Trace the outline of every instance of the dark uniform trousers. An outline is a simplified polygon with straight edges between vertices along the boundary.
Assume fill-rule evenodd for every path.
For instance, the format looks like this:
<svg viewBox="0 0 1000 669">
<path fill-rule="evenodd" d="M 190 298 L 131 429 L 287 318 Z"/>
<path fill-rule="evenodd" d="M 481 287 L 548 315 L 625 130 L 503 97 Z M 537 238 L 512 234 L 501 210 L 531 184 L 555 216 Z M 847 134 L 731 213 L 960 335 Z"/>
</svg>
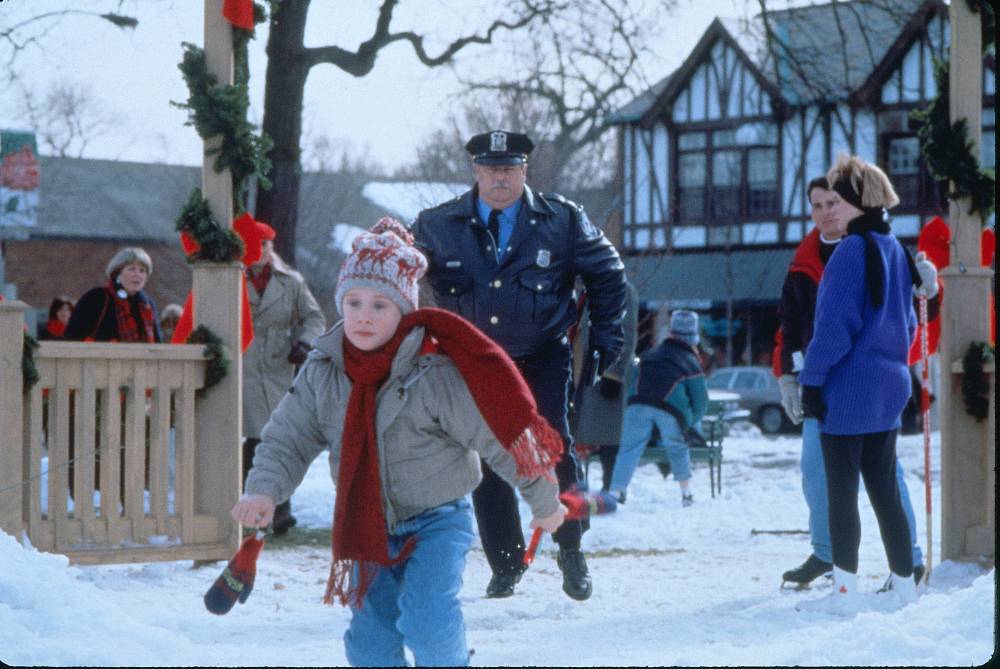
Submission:
<svg viewBox="0 0 1000 669">
<path fill-rule="evenodd" d="M 554 341 L 536 354 L 514 360 L 518 368 L 532 392 L 540 413 L 563 436 L 564 454 L 555 469 L 561 492 L 582 481 L 582 470 L 574 452 L 572 438 L 569 433 L 567 410 L 571 371 L 571 349 L 563 337 Z M 518 573 L 521 569 L 525 545 L 516 495 L 514 489 L 483 463 L 483 480 L 473 493 L 473 502 L 482 545 L 492 571 L 496 574 Z M 584 527 L 580 520 L 567 520 L 553 536 L 561 548 L 579 548 Z"/>
</svg>

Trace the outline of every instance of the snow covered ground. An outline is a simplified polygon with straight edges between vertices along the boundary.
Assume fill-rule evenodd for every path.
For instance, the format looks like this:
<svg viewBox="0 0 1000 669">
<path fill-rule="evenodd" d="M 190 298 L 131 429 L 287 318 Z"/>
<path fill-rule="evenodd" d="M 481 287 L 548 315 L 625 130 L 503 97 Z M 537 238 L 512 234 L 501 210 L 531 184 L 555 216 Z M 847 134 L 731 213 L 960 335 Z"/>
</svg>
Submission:
<svg viewBox="0 0 1000 669">
<path fill-rule="evenodd" d="M 628 504 L 616 515 L 596 518 L 584 540 L 594 581 L 594 597 L 580 604 L 561 593 L 561 578 L 549 538 L 512 599 L 483 599 L 489 571 L 480 549 L 470 554 L 462 597 L 474 665 L 881 665 L 966 666 L 984 664 L 995 651 L 995 572 L 972 564 L 940 563 L 940 506 L 937 434 L 934 441 L 934 562 L 932 579 L 917 603 L 895 613 L 879 612 L 876 591 L 888 573 L 872 510 L 862 495 L 863 532 L 859 580 L 867 609 L 850 621 L 795 611 L 795 602 L 827 593 L 826 584 L 805 592 L 779 590 L 781 572 L 800 563 L 810 552 L 807 535 L 753 532 L 806 529 L 806 510 L 800 490 L 797 437 L 765 438 L 752 431 L 726 440 L 722 495 L 712 500 L 705 465 L 695 465 L 695 506 L 682 509 L 676 483 L 662 480 L 655 467 L 641 467 L 630 489 Z M 13 665 L 272 665 L 325 666 L 346 664 L 341 638 L 350 616 L 346 610 L 320 603 L 330 558 L 329 546 L 264 547 L 253 595 L 223 618 L 207 614 L 200 599 L 222 566 L 193 569 L 190 562 L 84 567 L 69 567 L 65 558 L 24 549 L 9 536 L 0 534 L 0 660 Z M 333 498 L 325 458 L 317 460 L 293 501 L 302 527 L 329 528 Z M 916 510 L 921 544 L 926 544 L 922 442 L 920 435 L 901 438 L 899 450 Z M 591 466 L 591 477 L 600 477 L 599 466 Z"/>
</svg>

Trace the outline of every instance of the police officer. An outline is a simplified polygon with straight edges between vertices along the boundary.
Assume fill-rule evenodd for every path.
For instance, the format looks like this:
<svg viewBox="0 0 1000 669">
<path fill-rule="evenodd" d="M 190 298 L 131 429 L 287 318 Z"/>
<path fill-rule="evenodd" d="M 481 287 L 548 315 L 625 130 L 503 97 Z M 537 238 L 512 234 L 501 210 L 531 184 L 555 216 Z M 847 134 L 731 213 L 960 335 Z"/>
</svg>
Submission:
<svg viewBox="0 0 1000 669">
<path fill-rule="evenodd" d="M 572 356 L 565 332 L 578 318 L 573 294 L 576 277 L 580 276 L 587 291 L 591 312 L 590 351 L 596 353 L 598 373 L 618 359 L 623 344 L 622 321 L 626 291 L 624 267 L 614 247 L 588 219 L 582 208 L 558 194 L 535 192 L 526 186 L 527 159 L 534 145 L 525 134 L 497 130 L 473 136 L 464 147 L 471 156 L 476 183 L 470 191 L 447 203 L 420 212 L 413 226 L 416 242 L 431 264 L 427 276 L 438 306 L 464 316 L 500 344 L 514 360 L 532 390 L 541 413 L 563 435 L 565 454 L 556 469 L 561 491 L 582 481 L 582 472 L 573 450 L 567 419 Z M 523 571 L 524 539 L 514 490 L 483 464 L 483 481 L 472 495 L 482 544 L 493 573 L 485 596 L 510 597 Z M 583 527 L 580 521 L 567 521 L 553 536 L 560 547 L 558 564 L 563 574 L 563 590 L 572 598 L 585 601 L 592 593 L 592 584 L 580 545 Z"/>
</svg>

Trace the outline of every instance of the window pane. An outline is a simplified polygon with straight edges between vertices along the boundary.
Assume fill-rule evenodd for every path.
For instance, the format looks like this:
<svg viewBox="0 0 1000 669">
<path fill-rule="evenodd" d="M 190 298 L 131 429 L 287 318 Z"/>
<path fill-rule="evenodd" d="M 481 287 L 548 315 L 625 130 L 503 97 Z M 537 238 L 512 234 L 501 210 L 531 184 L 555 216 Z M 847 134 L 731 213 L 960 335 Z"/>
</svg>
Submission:
<svg viewBox="0 0 1000 669">
<path fill-rule="evenodd" d="M 720 186 L 724 186 L 739 185 L 742 177 L 741 168 L 740 151 L 716 151 L 713 156 L 713 185 Z"/>
<path fill-rule="evenodd" d="M 920 200 L 920 156 L 919 139 L 914 137 L 891 138 L 888 149 L 888 159 L 889 177 L 900 199 L 900 206 L 904 208 L 911 208 L 917 206 Z"/>
<path fill-rule="evenodd" d="M 679 161 L 679 173 L 678 178 L 680 187 L 695 186 L 704 187 L 706 179 L 706 157 L 704 153 L 680 154 Z"/>
<path fill-rule="evenodd" d="M 920 155 L 919 140 L 916 136 L 891 139 L 889 147 L 889 171 L 893 176 L 915 174 L 919 174 L 919 161 Z"/>
<path fill-rule="evenodd" d="M 748 182 L 748 215 L 750 218 L 774 214 L 777 210 L 777 168 L 778 164 L 777 151 L 772 149 L 749 149 L 748 154 L 747 176 Z"/>
<path fill-rule="evenodd" d="M 678 193 L 678 216 L 681 221 L 699 221 L 704 219 L 705 210 L 706 157 L 703 153 L 681 154 L 679 158 Z"/>
<path fill-rule="evenodd" d="M 706 136 L 704 132 L 697 132 L 695 133 L 683 133 L 678 136 L 678 146 L 679 150 L 698 149 L 706 148 Z"/>
<path fill-rule="evenodd" d="M 707 387 L 714 389 L 728 389 L 729 384 L 733 374 L 732 372 L 722 372 L 711 375 L 707 382 Z"/>
<path fill-rule="evenodd" d="M 996 159 L 995 130 L 982 131 L 981 144 L 981 162 L 983 167 L 988 168 L 995 168 Z"/>
<path fill-rule="evenodd" d="M 732 130 L 718 130 L 714 132 L 712 140 L 713 146 L 733 146 L 738 144 L 736 131 Z"/>
<path fill-rule="evenodd" d="M 757 376 L 755 372 L 741 372 L 737 375 L 733 390 L 742 389 L 753 389 L 755 385 Z"/>
<path fill-rule="evenodd" d="M 716 151 L 713 156 L 713 189 L 711 198 L 715 223 L 720 224 L 739 217 L 740 209 L 739 202 L 742 177 L 741 151 Z"/>
<path fill-rule="evenodd" d="M 777 126 L 772 123 L 748 123 L 742 125 L 737 129 L 736 134 L 737 141 L 742 145 L 748 145 L 761 144 L 772 145 L 777 144 Z"/>
</svg>

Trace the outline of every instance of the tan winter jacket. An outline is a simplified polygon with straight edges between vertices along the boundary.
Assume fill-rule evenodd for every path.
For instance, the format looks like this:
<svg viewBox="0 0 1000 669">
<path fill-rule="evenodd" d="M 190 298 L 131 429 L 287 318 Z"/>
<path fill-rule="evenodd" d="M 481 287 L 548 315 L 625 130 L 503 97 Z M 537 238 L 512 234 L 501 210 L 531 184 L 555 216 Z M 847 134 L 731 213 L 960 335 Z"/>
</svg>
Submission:
<svg viewBox="0 0 1000 669">
<path fill-rule="evenodd" d="M 248 294 L 254 326 L 254 339 L 243 359 L 243 425 L 244 437 L 258 438 L 264 424 L 292 383 L 295 366 L 287 360 L 293 346 L 299 339 L 309 344 L 326 329 L 325 316 L 310 292 L 303 277 L 275 255 L 272 261 L 272 275 L 264 294 L 260 297 L 248 281 Z"/>
<path fill-rule="evenodd" d="M 525 479 L 517 477 L 515 462 L 489 429 L 457 368 L 448 357 L 438 354 L 418 355 L 425 331 L 417 327 L 404 339 L 393 362 L 389 378 L 377 394 L 376 427 L 384 512 L 390 530 L 398 523 L 441 504 L 463 497 L 481 481 L 480 456 L 496 473 L 518 489 L 536 517 L 542 518 L 554 514 L 559 505 L 557 484 L 543 478 Z M 316 340 L 314 350 L 264 428 L 246 484 L 246 493 L 270 495 L 277 503 L 288 499 L 302 480 L 312 460 L 324 449 L 329 447 L 330 475 L 336 484 L 346 409 L 352 385 L 344 370 L 342 322 Z"/>
</svg>

